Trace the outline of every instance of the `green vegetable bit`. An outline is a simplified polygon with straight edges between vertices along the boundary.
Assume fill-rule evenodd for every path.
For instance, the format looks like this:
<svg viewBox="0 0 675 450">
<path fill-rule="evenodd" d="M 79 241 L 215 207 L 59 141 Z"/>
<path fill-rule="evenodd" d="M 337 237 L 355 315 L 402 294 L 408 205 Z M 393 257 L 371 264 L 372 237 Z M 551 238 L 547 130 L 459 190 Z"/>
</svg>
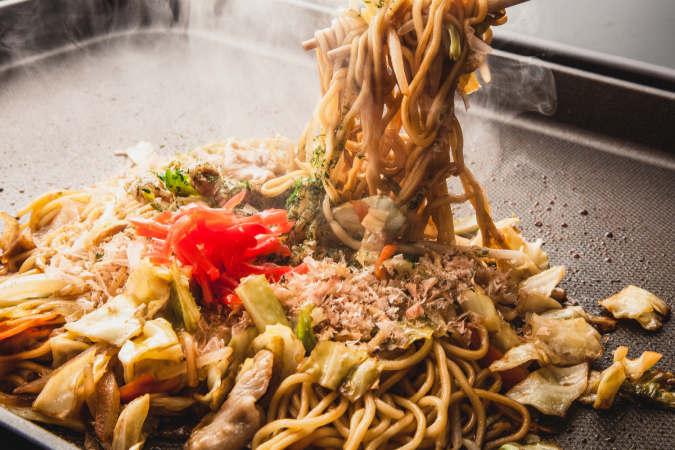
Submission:
<svg viewBox="0 0 675 450">
<path fill-rule="evenodd" d="M 620 387 L 620 392 L 622 396 L 627 397 L 638 402 L 642 402 L 650 404 L 658 408 L 671 411 L 675 411 L 675 392 L 672 391 L 675 387 L 675 374 L 669 372 L 658 370 L 649 370 L 641 378 L 634 382 L 632 382 L 627 378 Z"/>
<path fill-rule="evenodd" d="M 201 317 L 200 312 L 195 300 L 190 291 L 188 282 L 186 278 L 180 271 L 176 263 L 173 263 L 170 270 L 171 278 L 171 290 L 169 302 L 169 307 L 173 313 L 175 322 L 173 327 L 180 328 L 184 327 L 190 333 L 194 333 L 197 329 L 197 323 Z"/>
<path fill-rule="evenodd" d="M 199 192 L 190 184 L 190 177 L 188 172 L 180 168 L 173 168 L 168 167 L 165 172 L 164 176 L 159 176 L 165 184 L 167 190 L 179 196 L 200 196 Z"/>
<path fill-rule="evenodd" d="M 297 328 L 297 336 L 300 340 L 308 354 L 313 351 L 317 344 L 317 340 L 314 333 L 312 322 L 311 313 L 315 308 L 315 304 L 312 302 L 308 302 L 301 308 Z"/>
<path fill-rule="evenodd" d="M 450 42 L 449 55 L 453 60 L 458 60 L 461 55 L 461 49 L 460 38 L 459 33 L 455 26 L 450 23 L 449 22 L 446 26 L 449 33 L 451 44 Z"/>
</svg>

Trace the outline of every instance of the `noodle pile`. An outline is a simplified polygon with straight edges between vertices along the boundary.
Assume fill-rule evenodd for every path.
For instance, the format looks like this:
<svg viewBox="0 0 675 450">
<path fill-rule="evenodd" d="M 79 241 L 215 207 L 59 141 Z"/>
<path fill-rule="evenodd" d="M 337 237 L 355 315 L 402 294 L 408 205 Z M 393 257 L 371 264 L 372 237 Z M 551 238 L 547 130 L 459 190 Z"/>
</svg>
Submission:
<svg viewBox="0 0 675 450">
<path fill-rule="evenodd" d="M 323 186 L 331 205 L 382 193 L 393 197 L 397 206 L 406 209 L 407 227 L 400 236 L 401 241 L 421 241 L 430 218 L 437 229 L 437 242 L 455 244 L 451 204 L 472 201 L 484 246 L 506 246 L 490 215 L 489 205 L 478 182 L 464 163 L 462 130 L 454 112 L 454 96 L 461 76 L 480 68 L 489 75 L 483 54 L 477 56 L 471 47 L 490 44 L 492 32 L 486 27 L 507 22 L 503 10 L 488 16 L 487 0 L 452 1 L 396 0 L 370 3 L 359 14 L 356 0 L 333 21 L 332 28 L 319 31 L 307 46 L 316 46 L 322 97 L 299 141 L 296 162 L 300 168 L 263 185 L 265 195 L 278 195 L 306 176 Z M 496 448 L 506 442 L 520 439 L 528 432 L 529 414 L 523 406 L 498 393 L 501 387 L 500 374 L 481 369 L 475 362 L 487 353 L 487 332 L 482 328 L 483 345 L 475 352 L 452 344 L 443 338 L 428 340 L 411 356 L 385 362 L 384 375 L 379 388 L 356 403 L 347 402 L 335 391 L 328 394 L 305 374 L 292 375 L 277 391 L 267 412 L 268 424 L 256 434 L 253 450 L 301 449 L 311 445 L 330 448 L 364 449 L 395 448 Z M 513 427 L 508 423 L 494 423 L 486 439 L 486 406 L 492 402 L 516 408 L 523 423 L 514 435 L 501 436 Z M 320 220 L 318 197 L 308 196 L 305 206 L 298 214 L 297 230 Z M 449 194 L 446 178 L 457 175 L 465 191 L 460 194 Z M 333 220 L 330 228 L 348 246 L 355 240 Z M 408 397 L 396 395 L 394 386 L 401 387 Z M 487 29 L 482 36 L 475 35 L 473 27 Z"/>
<path fill-rule="evenodd" d="M 400 236 L 403 240 L 420 241 L 430 218 L 437 229 L 438 242 L 455 243 L 451 205 L 469 200 L 474 207 L 484 246 L 494 243 L 504 248 L 503 239 L 494 226 L 486 198 L 476 179 L 464 163 L 462 130 L 454 112 L 454 98 L 456 91 L 466 97 L 467 84 L 476 80 L 473 71 L 479 68 L 485 80 L 490 81 L 485 58 L 492 35 L 489 25 L 502 25 L 507 20 L 503 10 L 488 15 L 487 0 L 452 1 L 396 0 L 371 3 L 359 13 L 356 1 L 342 11 L 330 29 L 318 31 L 306 47 L 316 46 L 322 96 L 297 145 L 297 169 L 264 185 L 264 194 L 279 195 L 302 177 L 321 183 L 332 205 L 381 193 L 394 196 L 396 205 L 406 211 L 407 227 Z M 296 227 L 300 231 L 313 221 L 318 221 L 319 198 L 308 195 Z M 465 191 L 461 194 L 449 193 L 446 178 L 458 176 Z M 350 242 L 346 232 L 337 224 L 331 223 L 332 228 L 345 244 Z"/>
<path fill-rule="evenodd" d="M 495 449 L 505 443 L 520 439 L 528 432 L 530 420 L 529 412 L 523 405 L 499 394 L 502 384 L 500 375 L 479 367 L 475 361 L 485 356 L 488 350 L 488 335 L 483 327 L 475 327 L 481 336 L 481 344 L 478 350 L 469 350 L 446 339 L 428 339 L 418 348 L 413 347 L 401 357 L 383 362 L 384 374 L 377 389 L 366 393 L 363 398 L 352 404 L 337 391 L 329 392 L 314 383 L 310 374 L 300 373 L 287 378 L 276 391 L 267 411 L 267 424 L 254 436 L 253 449 L 303 449 L 311 445 L 321 448 L 368 449 L 391 448 L 473 448 Z M 507 434 L 514 428 L 509 417 L 487 416 L 486 412 L 491 402 L 513 408 L 521 422 L 519 428 L 512 434 Z"/>
</svg>

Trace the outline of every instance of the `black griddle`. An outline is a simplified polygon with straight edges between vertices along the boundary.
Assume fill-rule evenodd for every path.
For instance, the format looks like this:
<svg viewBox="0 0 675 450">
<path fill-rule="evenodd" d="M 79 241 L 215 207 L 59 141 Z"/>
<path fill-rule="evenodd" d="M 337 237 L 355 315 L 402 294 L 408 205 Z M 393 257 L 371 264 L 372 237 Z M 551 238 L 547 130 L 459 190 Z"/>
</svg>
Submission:
<svg viewBox="0 0 675 450">
<path fill-rule="evenodd" d="M 0 8 L 0 188 L 0 210 L 13 212 L 47 189 L 85 186 L 123 170 L 128 162 L 113 153 L 144 140 L 153 143 L 160 154 L 183 152 L 204 142 L 281 134 L 297 139 L 320 94 L 313 52 L 304 53 L 298 42 L 330 23 L 330 8 L 298 1 L 232 0 L 216 2 L 210 20 L 190 21 L 188 7 L 177 2 L 104 0 L 29 0 Z M 499 71 L 494 71 L 491 85 L 470 96 L 472 107 L 465 113 L 460 100 L 456 108 L 466 136 L 466 159 L 488 193 L 495 220 L 516 214 L 527 239 L 542 238 L 551 263 L 568 267 L 563 286 L 589 313 L 606 314 L 596 302 L 632 283 L 650 290 L 672 305 L 675 295 L 675 93 L 668 91 L 675 79 L 633 70 L 622 61 L 610 74 L 611 58 L 592 65 L 587 58 L 574 59 L 574 53 L 526 45 L 496 34 L 495 46 L 512 52 L 496 50 L 490 57 L 492 66 L 516 67 L 554 82 L 556 110 L 551 116 L 539 113 L 529 91 L 509 89 Z M 617 399 L 609 412 L 598 411 L 574 404 L 565 419 L 545 418 L 540 423 L 557 429 L 559 434 L 542 438 L 557 441 L 567 449 L 667 449 L 675 447 L 675 415 Z M 609 335 L 606 355 L 593 365 L 597 370 L 609 366 L 614 348 L 629 344 L 629 358 L 648 350 L 664 353 L 656 368 L 675 370 L 675 323 L 667 322 L 660 332 L 647 332 L 631 321 L 621 321 L 617 331 Z M 0 425 L 44 448 L 63 449 L 83 446 L 83 438 L 65 429 L 28 423 L 0 409 Z M 42 24 L 26 43 L 11 39 L 33 28 L 16 19 Z M 144 449 L 180 448 L 182 444 L 151 439 Z M 7 431 L 0 436 L 14 447 L 31 445 Z M 275 18 L 294 17 L 293 25 Z"/>
</svg>

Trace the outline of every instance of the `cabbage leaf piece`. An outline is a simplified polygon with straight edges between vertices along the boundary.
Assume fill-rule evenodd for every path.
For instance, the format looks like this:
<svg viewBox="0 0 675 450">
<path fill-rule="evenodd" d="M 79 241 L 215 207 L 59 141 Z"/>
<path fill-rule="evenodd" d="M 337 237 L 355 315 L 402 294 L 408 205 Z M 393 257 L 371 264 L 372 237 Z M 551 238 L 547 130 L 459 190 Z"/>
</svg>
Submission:
<svg viewBox="0 0 675 450">
<path fill-rule="evenodd" d="M 597 331 L 593 328 L 581 317 L 566 319 L 552 319 L 533 314 L 530 319 L 530 324 L 532 328 L 532 342 L 518 346 L 507 351 L 503 357 L 490 365 L 490 369 L 494 371 L 501 371 L 513 368 L 531 360 L 537 360 L 542 367 L 553 364 L 569 365 L 576 364 L 599 358 L 603 354 L 604 350 L 600 341 L 601 337 Z"/>
<path fill-rule="evenodd" d="M 150 405 L 150 396 L 146 394 L 131 401 L 121 413 L 115 426 L 112 445 L 112 450 L 140 450 L 145 442 L 145 437 L 142 433 L 143 425 L 147 417 Z"/>
<path fill-rule="evenodd" d="M 670 316 L 671 310 L 670 306 L 658 297 L 650 292 L 632 285 L 631 284 L 618 293 L 598 303 L 604 307 L 617 319 L 626 318 L 631 318 L 637 320 L 645 329 L 653 331 L 661 327 L 663 319 Z"/>
<path fill-rule="evenodd" d="M 630 380 L 634 382 L 641 378 L 645 372 L 655 365 L 661 358 L 662 354 L 650 351 L 645 351 L 639 358 L 632 360 L 624 357 L 621 361 L 626 375 Z"/>
<path fill-rule="evenodd" d="M 378 362 L 375 358 L 369 358 L 355 368 L 344 381 L 339 389 L 342 394 L 352 402 L 354 402 L 360 398 L 372 387 L 378 382 L 382 369 L 382 363 Z"/>
<path fill-rule="evenodd" d="M 608 368 L 602 372 L 602 376 L 598 382 L 597 392 L 593 406 L 596 409 L 609 409 L 621 385 L 626 378 L 623 366 L 621 362 L 615 362 Z"/>
<path fill-rule="evenodd" d="M 624 369 L 621 361 L 615 361 L 610 367 L 601 372 L 597 371 L 591 371 L 589 375 L 587 386 L 584 392 L 578 399 L 581 403 L 592 406 L 596 409 L 609 409 L 611 406 L 615 397 L 626 378 Z"/>
<path fill-rule="evenodd" d="M 491 371 L 502 371 L 514 368 L 532 360 L 538 360 L 540 356 L 533 343 L 527 343 L 514 348 L 513 348 L 506 352 L 502 358 L 492 363 L 489 367 Z"/>
<path fill-rule="evenodd" d="M 247 351 L 247 356 L 253 358 L 261 349 L 267 349 L 280 358 L 283 363 L 283 367 L 280 374 L 282 380 L 297 372 L 299 366 L 303 361 L 305 354 L 305 349 L 302 342 L 293 334 L 290 328 L 280 324 L 268 325 L 265 332 L 254 339 Z"/>
<path fill-rule="evenodd" d="M 405 222 L 405 217 L 391 198 L 383 195 L 376 195 L 359 200 L 367 205 L 371 209 L 378 210 L 384 212 L 381 228 L 392 234 L 396 234 Z M 358 236 L 363 236 L 366 230 L 366 228 L 360 219 L 352 202 L 346 202 L 334 208 L 332 212 L 335 220 L 344 228 L 351 233 Z"/>
<path fill-rule="evenodd" d="M 530 260 L 522 267 L 514 267 L 515 273 L 522 275 L 533 275 L 549 268 L 548 255 L 541 248 L 543 241 L 540 239 L 533 243 L 527 242 L 523 237 L 516 225 L 520 220 L 516 218 L 506 218 L 494 224 L 502 233 L 508 249 L 523 252 Z M 479 231 L 471 243 L 471 245 L 482 245 L 482 236 Z"/>
<path fill-rule="evenodd" d="M 53 361 L 53 367 L 60 367 L 75 356 L 81 353 L 91 346 L 84 342 L 77 341 L 61 336 L 57 336 L 50 339 Z"/>
<path fill-rule="evenodd" d="M 170 323 L 164 319 L 160 318 L 145 322 L 142 335 L 125 343 L 119 352 L 118 357 L 124 368 L 124 380 L 128 383 L 144 373 L 155 372 L 164 365 L 157 360 L 176 363 L 183 359 L 183 351 L 176 335 Z M 137 367 L 143 361 L 143 367 Z"/>
<path fill-rule="evenodd" d="M 368 358 L 367 354 L 354 349 L 350 349 L 340 342 L 330 341 L 321 341 L 315 348 L 310 355 L 299 368 L 298 371 L 309 373 L 313 376 L 315 382 L 329 389 L 333 390 L 337 389 L 345 378 L 349 375 L 350 371 L 363 362 Z"/>
<path fill-rule="evenodd" d="M 32 299 L 49 297 L 70 285 L 68 282 L 60 278 L 43 274 L 35 274 L 17 278 L 13 278 L 0 283 L 0 308 L 4 308 L 21 304 Z"/>
<path fill-rule="evenodd" d="M 490 333 L 490 342 L 502 352 L 506 352 L 514 347 L 518 346 L 522 343 L 513 329 L 503 319 L 497 311 L 491 298 L 483 294 L 475 292 L 471 290 L 465 290 L 461 294 L 465 299 L 460 305 L 464 312 L 468 312 L 473 315 L 477 315 L 481 322 Z"/>
<path fill-rule="evenodd" d="M 585 362 L 577 365 L 568 367 L 548 366 L 533 372 L 524 380 L 507 392 L 507 396 L 521 403 L 531 405 L 546 414 L 551 415 L 564 416 L 571 403 L 585 391 L 587 384 L 588 366 Z"/>
<path fill-rule="evenodd" d="M 209 390 L 205 395 L 194 394 L 194 398 L 206 407 L 210 408 L 213 411 L 217 411 L 225 399 L 230 390 L 223 382 L 223 374 L 227 369 L 229 364 L 227 361 L 223 364 L 211 364 L 208 366 L 207 379 L 207 386 Z"/>
<path fill-rule="evenodd" d="M 140 320 L 134 315 L 138 306 L 132 297 L 127 294 L 123 294 L 109 299 L 105 305 L 90 313 L 85 315 L 77 321 L 69 323 L 64 327 L 68 330 L 83 336 L 87 337 L 93 341 L 104 341 L 119 347 L 131 338 L 138 335 L 142 332 L 142 326 Z"/>
<path fill-rule="evenodd" d="M 519 287 L 519 297 L 516 309 L 521 316 L 527 313 L 542 313 L 547 311 L 561 309 L 561 304 L 552 298 L 551 293 L 564 276 L 565 270 L 565 266 L 555 266 L 538 274 L 527 278 L 520 282 Z"/>
<path fill-rule="evenodd" d="M 102 343 L 89 347 L 89 348 L 56 370 L 51 376 L 33 405 L 33 409 L 38 412 L 47 416 L 59 419 L 65 419 L 76 416 L 83 403 L 84 399 L 79 389 L 84 379 L 83 371 L 85 366 L 94 362 L 96 356 L 96 352 L 102 348 Z"/>
<path fill-rule="evenodd" d="M 582 318 L 562 320 L 547 319 L 533 313 L 529 321 L 532 328 L 533 343 L 540 356 L 540 363 L 549 364 L 578 364 L 589 359 L 596 359 L 603 355 L 604 350 L 600 341 L 602 336 Z"/>
<path fill-rule="evenodd" d="M 582 307 L 577 305 L 578 306 L 571 306 L 561 309 L 550 310 L 540 314 L 540 316 L 548 319 L 565 320 L 583 317 L 586 321 L 597 329 L 602 332 L 606 332 L 615 330 L 617 321 L 608 317 L 601 316 L 597 316 L 587 313 Z"/>
<path fill-rule="evenodd" d="M 247 312 L 258 329 L 260 333 L 264 333 L 268 325 L 272 325 L 281 324 L 290 328 L 290 324 L 278 298 L 264 275 L 251 275 L 242 281 L 240 285 L 234 290 L 241 300 Z"/>
<path fill-rule="evenodd" d="M 137 303 L 144 303 L 148 305 L 149 317 L 151 317 L 165 304 L 169 297 L 170 292 L 169 283 L 171 276 L 169 270 L 164 267 L 151 264 L 148 257 L 142 260 L 137 269 L 132 272 L 126 285 L 126 292 L 134 297 Z"/>
</svg>

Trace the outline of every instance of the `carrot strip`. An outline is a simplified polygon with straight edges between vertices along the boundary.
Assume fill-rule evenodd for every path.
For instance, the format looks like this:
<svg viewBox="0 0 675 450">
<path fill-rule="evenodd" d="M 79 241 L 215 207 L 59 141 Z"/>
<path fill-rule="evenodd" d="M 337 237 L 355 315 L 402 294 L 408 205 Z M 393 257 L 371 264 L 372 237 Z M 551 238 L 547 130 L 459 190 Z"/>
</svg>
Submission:
<svg viewBox="0 0 675 450">
<path fill-rule="evenodd" d="M 394 255 L 398 248 L 399 247 L 395 244 L 391 245 L 385 245 L 378 259 L 376 264 L 376 268 L 374 273 L 377 278 L 382 280 L 386 276 L 382 266 L 383 262 Z"/>
</svg>

